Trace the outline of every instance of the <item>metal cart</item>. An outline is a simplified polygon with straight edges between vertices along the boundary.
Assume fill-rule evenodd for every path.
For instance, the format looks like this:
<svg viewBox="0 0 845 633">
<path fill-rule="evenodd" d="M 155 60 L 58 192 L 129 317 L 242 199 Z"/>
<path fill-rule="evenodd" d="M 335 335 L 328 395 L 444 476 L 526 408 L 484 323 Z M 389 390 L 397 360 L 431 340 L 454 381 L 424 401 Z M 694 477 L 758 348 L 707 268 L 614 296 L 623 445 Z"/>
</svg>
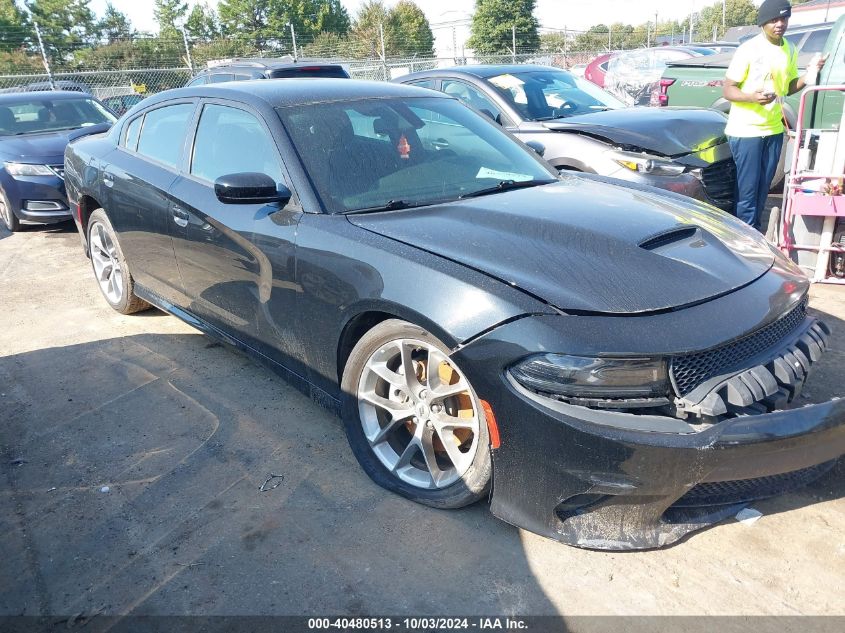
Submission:
<svg viewBox="0 0 845 633">
<path fill-rule="evenodd" d="M 781 218 L 778 245 L 780 249 L 801 266 L 814 282 L 845 284 L 845 193 L 842 186 L 845 181 L 845 111 L 838 128 L 826 130 L 808 129 L 803 125 L 807 95 L 828 91 L 839 91 L 845 93 L 845 85 L 808 87 L 801 95 L 791 166 L 784 185 L 784 206 Z"/>
</svg>

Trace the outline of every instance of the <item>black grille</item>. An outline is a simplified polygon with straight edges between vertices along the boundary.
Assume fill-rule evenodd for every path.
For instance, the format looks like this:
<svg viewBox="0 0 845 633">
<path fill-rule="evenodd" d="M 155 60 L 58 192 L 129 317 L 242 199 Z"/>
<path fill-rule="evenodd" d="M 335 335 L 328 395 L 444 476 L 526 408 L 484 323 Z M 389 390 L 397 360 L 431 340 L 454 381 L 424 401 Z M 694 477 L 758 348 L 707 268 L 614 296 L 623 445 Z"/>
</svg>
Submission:
<svg viewBox="0 0 845 633">
<path fill-rule="evenodd" d="M 50 169 L 54 171 L 57 175 L 63 179 L 64 179 L 65 175 L 64 165 L 62 164 L 60 165 L 49 165 Z"/>
<path fill-rule="evenodd" d="M 780 319 L 744 337 L 722 346 L 701 352 L 674 357 L 671 363 L 671 373 L 679 395 L 685 395 L 707 379 L 738 367 L 747 360 L 772 347 L 800 325 L 806 317 L 807 298 Z"/>
<path fill-rule="evenodd" d="M 734 209 L 736 176 L 736 168 L 733 159 L 728 159 L 710 165 L 702 170 L 702 179 L 705 191 L 713 204 L 721 209 L 732 213 Z"/>
<path fill-rule="evenodd" d="M 673 504 L 673 507 L 690 507 L 742 503 L 778 495 L 798 489 L 819 478 L 834 466 L 835 460 L 810 467 L 782 474 L 751 479 L 701 483 L 694 486 L 686 494 Z"/>
</svg>

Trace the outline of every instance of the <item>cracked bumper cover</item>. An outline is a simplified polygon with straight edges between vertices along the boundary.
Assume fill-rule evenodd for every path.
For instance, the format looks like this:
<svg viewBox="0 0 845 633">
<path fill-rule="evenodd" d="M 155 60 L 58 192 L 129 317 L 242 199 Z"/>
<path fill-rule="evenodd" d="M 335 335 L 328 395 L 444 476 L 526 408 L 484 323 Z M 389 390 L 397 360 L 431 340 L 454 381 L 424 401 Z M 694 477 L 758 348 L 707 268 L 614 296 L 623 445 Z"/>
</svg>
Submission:
<svg viewBox="0 0 845 633">
<path fill-rule="evenodd" d="M 690 424 L 678 418 L 592 409 L 560 402 L 526 390 L 504 372 L 500 385 L 477 389 L 494 409 L 501 436 L 501 448 L 494 451 L 494 481 L 491 509 L 496 516 L 512 524 L 565 543 L 586 548 L 618 550 L 655 548 L 670 544 L 686 534 L 730 517 L 755 498 L 778 494 L 816 478 L 845 451 L 845 398 L 788 410 L 777 409 L 799 393 L 811 364 L 822 355 L 829 330 L 814 318 L 810 317 L 773 351 L 743 369 L 711 379 L 686 397 L 691 408 L 711 408 L 704 413 L 718 415 L 723 407 L 729 414 L 741 414 L 712 424 Z M 508 332 L 498 340 L 464 352 L 467 362 L 483 362 L 501 344 L 512 345 L 523 338 Z M 728 489 L 750 484 L 748 493 L 716 499 L 699 491 Z"/>
</svg>

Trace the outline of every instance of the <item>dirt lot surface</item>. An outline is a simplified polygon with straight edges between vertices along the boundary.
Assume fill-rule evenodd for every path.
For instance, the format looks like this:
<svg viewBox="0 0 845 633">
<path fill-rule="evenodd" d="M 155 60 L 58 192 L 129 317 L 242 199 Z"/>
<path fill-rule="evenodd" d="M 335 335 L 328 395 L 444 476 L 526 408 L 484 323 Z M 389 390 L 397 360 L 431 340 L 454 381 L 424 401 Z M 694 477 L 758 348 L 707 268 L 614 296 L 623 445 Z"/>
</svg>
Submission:
<svg viewBox="0 0 845 633">
<path fill-rule="evenodd" d="M 801 492 L 754 504 L 764 517 L 750 526 L 731 519 L 664 550 L 634 553 L 580 551 L 522 531 L 493 518 L 483 503 L 461 511 L 439 511 L 414 504 L 375 486 L 356 465 L 338 420 L 253 361 L 157 310 L 134 316 L 118 316 L 102 299 L 73 227 L 34 227 L 13 235 L 0 228 L 0 469 L 0 614 L 414 614 L 844 614 L 845 560 L 845 468 L 842 461 L 822 479 Z M 845 287 L 815 286 L 810 304 L 834 328 L 833 344 L 807 388 L 811 402 L 845 391 Z M 258 489 L 272 472 L 278 487 L 262 493 Z"/>
</svg>

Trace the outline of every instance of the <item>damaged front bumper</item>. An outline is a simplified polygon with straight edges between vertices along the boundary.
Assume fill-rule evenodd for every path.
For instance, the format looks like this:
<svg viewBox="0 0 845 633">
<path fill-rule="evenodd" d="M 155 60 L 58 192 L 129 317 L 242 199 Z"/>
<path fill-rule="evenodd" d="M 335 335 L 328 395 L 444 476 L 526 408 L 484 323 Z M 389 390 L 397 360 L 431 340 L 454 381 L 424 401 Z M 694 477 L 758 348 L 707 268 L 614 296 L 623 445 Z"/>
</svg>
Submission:
<svg viewBox="0 0 845 633">
<path fill-rule="evenodd" d="M 801 318 L 787 335 L 726 373 L 715 372 L 687 385 L 687 391 L 676 398 L 676 415 L 639 414 L 573 405 L 526 389 L 504 370 L 499 385 L 477 385 L 478 394 L 492 405 L 502 443 L 493 453 L 494 477 L 491 511 L 503 520 L 555 540 L 585 548 L 619 550 L 656 548 L 670 544 L 691 532 L 728 518 L 753 500 L 780 494 L 804 485 L 821 476 L 845 450 L 845 398 L 792 409 L 782 409 L 797 398 L 811 365 L 822 355 L 829 330 L 799 307 Z M 462 365 L 487 362 L 505 349 L 528 348 L 531 329 L 516 323 L 460 351 Z M 657 330 L 645 320 L 630 325 L 645 332 Z M 548 349 L 549 342 L 540 334 L 539 347 Z M 766 327 L 757 329 L 754 336 L 767 335 Z"/>
</svg>

